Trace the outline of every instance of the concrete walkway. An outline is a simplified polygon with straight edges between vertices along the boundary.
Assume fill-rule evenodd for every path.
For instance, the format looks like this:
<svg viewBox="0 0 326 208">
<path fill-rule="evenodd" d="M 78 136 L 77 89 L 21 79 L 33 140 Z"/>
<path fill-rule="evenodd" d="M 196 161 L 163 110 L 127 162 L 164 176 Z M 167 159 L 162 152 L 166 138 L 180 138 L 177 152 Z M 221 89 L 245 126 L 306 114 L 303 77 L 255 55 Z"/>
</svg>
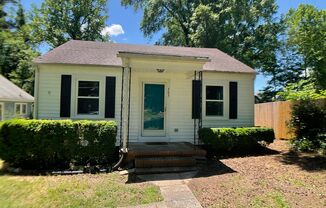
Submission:
<svg viewBox="0 0 326 208">
<path fill-rule="evenodd" d="M 198 172 L 187 172 L 189 173 L 171 174 L 160 174 L 142 175 L 138 177 L 144 180 L 148 181 L 158 186 L 159 186 L 162 195 L 165 201 L 161 202 L 137 206 L 133 206 L 133 208 L 202 208 L 199 202 L 195 197 L 187 185 L 188 181 Z"/>
</svg>

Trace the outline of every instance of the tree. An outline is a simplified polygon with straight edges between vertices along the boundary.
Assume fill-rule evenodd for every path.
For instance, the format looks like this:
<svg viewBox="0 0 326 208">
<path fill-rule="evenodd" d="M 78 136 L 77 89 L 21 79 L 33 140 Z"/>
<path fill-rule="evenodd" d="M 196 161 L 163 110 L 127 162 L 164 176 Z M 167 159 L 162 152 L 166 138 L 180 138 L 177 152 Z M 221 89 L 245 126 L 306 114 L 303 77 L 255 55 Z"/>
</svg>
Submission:
<svg viewBox="0 0 326 208">
<path fill-rule="evenodd" d="M 142 0 L 121 0 L 123 6 L 133 6 L 135 10 L 143 8 L 143 18 L 141 24 L 141 29 L 146 37 L 150 37 L 155 33 L 163 29 L 164 33 L 158 43 L 165 45 L 176 45 L 200 47 L 218 48 L 252 67 L 260 70 L 266 73 L 270 73 L 274 70 L 276 63 L 276 51 L 279 45 L 277 36 L 282 29 L 282 24 L 280 24 L 273 18 L 278 8 L 273 0 L 255 0 L 251 1 L 247 0 L 200 0 L 154 0 L 150 1 Z"/>
<path fill-rule="evenodd" d="M 315 84 L 308 79 L 307 80 L 303 80 L 299 81 L 296 83 L 291 83 L 287 85 L 283 91 L 279 92 L 278 93 L 279 99 L 282 100 L 312 100 L 317 99 L 326 98 L 326 90 L 317 90 Z"/>
<path fill-rule="evenodd" d="M 143 18 L 141 24 L 141 29 L 146 37 L 151 37 L 155 33 L 159 31 L 163 28 L 167 29 L 167 32 L 163 36 L 163 43 L 169 42 L 173 45 L 177 45 L 192 46 L 192 43 L 190 39 L 191 28 L 190 25 L 190 19 L 194 10 L 194 7 L 200 2 L 197 0 L 180 0 L 176 1 L 170 0 L 155 0 L 151 1 L 143 0 L 122 0 L 121 3 L 125 6 L 133 6 L 135 10 L 143 8 L 144 13 Z M 179 42 L 175 41 L 174 38 L 176 38 Z"/>
<path fill-rule="evenodd" d="M 15 15 L 12 15 L 14 20 L 11 25 L 10 31 L 9 29 L 0 31 L 0 73 L 11 80 L 14 83 L 29 93 L 33 94 L 34 78 L 34 71 L 32 65 L 32 59 L 39 54 L 33 49 L 32 40 L 30 33 L 30 25 L 25 23 L 27 22 L 24 14 L 24 10 L 21 4 L 17 2 L 17 10 Z"/>
<path fill-rule="evenodd" d="M 18 7 L 16 14 L 15 21 L 15 26 L 18 30 L 22 28 L 25 24 L 26 26 L 26 20 L 24 12 L 25 14 L 25 12 L 23 7 L 21 3 L 20 4 L 19 2 Z"/>
<path fill-rule="evenodd" d="M 303 59 L 303 65 L 305 69 L 311 71 L 311 77 L 313 77 L 319 88 L 326 89 L 326 10 L 319 10 L 311 5 L 306 5 L 302 4 L 295 10 L 291 8 L 287 15 L 286 21 L 288 28 L 288 45 L 296 48 L 298 52 L 302 55 Z"/>
<path fill-rule="evenodd" d="M 37 37 L 36 42 L 45 42 L 51 47 L 56 47 L 66 42 L 71 39 L 80 40 L 94 40 L 105 41 L 109 38 L 101 33 L 105 26 L 105 22 L 108 17 L 106 7 L 107 0 L 45 0 L 42 4 L 40 8 L 34 8 L 33 25 L 34 36 Z"/>
<path fill-rule="evenodd" d="M 12 0 L 0 0 L 0 29 L 2 30 L 9 29 L 12 25 L 13 24 L 6 19 L 8 16 L 7 12 L 4 10 L 5 4 L 10 3 L 14 3 L 14 1 Z"/>
</svg>

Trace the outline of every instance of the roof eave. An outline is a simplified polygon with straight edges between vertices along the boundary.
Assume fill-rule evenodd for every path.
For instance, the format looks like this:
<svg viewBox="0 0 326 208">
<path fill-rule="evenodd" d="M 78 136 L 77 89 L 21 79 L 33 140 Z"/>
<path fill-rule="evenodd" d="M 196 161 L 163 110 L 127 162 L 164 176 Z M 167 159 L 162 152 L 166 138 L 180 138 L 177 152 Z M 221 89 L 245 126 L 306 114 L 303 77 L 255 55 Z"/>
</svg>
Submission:
<svg viewBox="0 0 326 208">
<path fill-rule="evenodd" d="M 123 66 L 119 65 L 99 64 L 92 64 L 76 63 L 66 63 L 50 62 L 33 62 L 34 65 L 69 65 L 82 66 L 86 66 L 103 67 L 109 67 L 120 68 Z"/>
<path fill-rule="evenodd" d="M 173 55 L 167 54 L 149 53 L 130 52 L 124 51 L 119 51 L 117 55 L 117 57 L 124 58 L 146 58 L 159 59 L 176 60 L 195 61 L 202 62 L 207 63 L 205 62 L 209 62 L 212 60 L 208 57 L 192 56 L 187 56 Z"/>
<path fill-rule="evenodd" d="M 24 102 L 31 103 L 35 102 L 35 101 L 34 97 L 33 99 L 24 99 L 10 98 L 0 98 L 0 102 Z"/>
<path fill-rule="evenodd" d="M 251 74 L 255 75 L 259 74 L 254 70 L 250 71 L 239 71 L 223 70 L 212 70 L 204 69 L 201 71 L 206 72 L 212 72 L 227 73 L 238 73 Z"/>
</svg>

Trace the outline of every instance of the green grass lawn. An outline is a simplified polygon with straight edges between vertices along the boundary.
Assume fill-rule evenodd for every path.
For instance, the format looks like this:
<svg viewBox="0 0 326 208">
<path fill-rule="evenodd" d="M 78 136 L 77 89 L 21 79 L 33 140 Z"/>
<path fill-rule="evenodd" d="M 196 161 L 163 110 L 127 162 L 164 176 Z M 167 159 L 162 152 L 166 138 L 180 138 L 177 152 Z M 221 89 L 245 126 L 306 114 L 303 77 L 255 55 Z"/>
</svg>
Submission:
<svg viewBox="0 0 326 208">
<path fill-rule="evenodd" d="M 68 207 L 111 207 L 135 205 L 150 203 L 162 200 L 158 187 L 148 184 L 143 183 L 133 184 L 126 184 L 127 176 L 122 176 L 116 173 L 110 173 L 108 174 L 99 174 L 93 175 L 89 174 L 85 174 L 69 176 L 22 176 L 0 175 L 0 197 L 1 207 Z"/>
</svg>

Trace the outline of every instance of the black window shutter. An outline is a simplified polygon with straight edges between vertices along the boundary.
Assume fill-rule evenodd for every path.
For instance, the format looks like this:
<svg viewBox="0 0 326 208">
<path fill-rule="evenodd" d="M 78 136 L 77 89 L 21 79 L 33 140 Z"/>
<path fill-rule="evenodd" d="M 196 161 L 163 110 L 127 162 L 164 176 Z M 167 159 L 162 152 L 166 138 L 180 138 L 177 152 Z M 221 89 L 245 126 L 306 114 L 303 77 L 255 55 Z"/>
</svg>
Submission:
<svg viewBox="0 0 326 208">
<path fill-rule="evenodd" d="M 116 78 L 114 77 L 106 77 L 106 83 L 105 100 L 105 118 L 114 118 L 115 116 L 115 100 L 116 82 Z"/>
<path fill-rule="evenodd" d="M 229 85 L 229 118 L 232 119 L 237 119 L 238 109 L 238 83 L 236 82 L 230 82 Z"/>
<path fill-rule="evenodd" d="M 61 87 L 60 104 L 60 117 L 70 117 L 71 96 L 71 75 L 62 75 L 61 78 Z"/>
<path fill-rule="evenodd" d="M 201 91 L 201 80 L 192 80 L 192 118 L 195 119 L 199 119 L 200 117 L 200 113 Z"/>
</svg>

